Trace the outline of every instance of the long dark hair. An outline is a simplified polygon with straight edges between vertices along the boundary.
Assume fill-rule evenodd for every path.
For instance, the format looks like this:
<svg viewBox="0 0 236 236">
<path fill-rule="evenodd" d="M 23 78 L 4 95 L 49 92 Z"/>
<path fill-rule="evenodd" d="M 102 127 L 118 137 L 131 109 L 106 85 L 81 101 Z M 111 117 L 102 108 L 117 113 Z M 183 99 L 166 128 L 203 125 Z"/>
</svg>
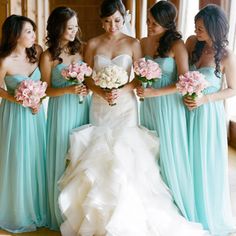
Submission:
<svg viewBox="0 0 236 236">
<path fill-rule="evenodd" d="M 119 11 L 124 18 L 126 11 L 125 7 L 121 0 L 104 0 L 101 5 L 100 10 L 100 17 L 103 18 L 108 17 L 112 15 L 117 11 Z"/>
<path fill-rule="evenodd" d="M 47 28 L 46 26 L 47 31 L 46 44 L 53 60 L 59 60 L 60 64 L 62 62 L 62 58 L 59 57 L 62 51 L 62 49 L 60 46 L 60 40 L 65 31 L 67 26 L 67 22 L 73 17 L 77 15 L 75 11 L 67 7 L 58 7 L 53 10 L 50 15 L 47 22 Z M 74 41 L 68 43 L 68 47 L 70 55 L 74 55 L 78 52 L 82 53 L 82 42 L 80 38 L 81 31 L 79 29 L 74 40 Z"/>
<path fill-rule="evenodd" d="M 175 41 L 182 38 L 181 33 L 177 32 L 175 20 L 176 20 L 177 12 L 176 7 L 171 2 L 165 1 L 158 1 L 157 3 L 152 6 L 149 10 L 151 14 L 157 23 L 166 29 L 164 35 L 160 38 L 159 42 L 159 46 L 157 50 L 157 55 L 161 57 L 166 57 L 167 52 L 168 53 L 172 46 L 174 41 Z"/>
<path fill-rule="evenodd" d="M 0 46 L 0 58 L 4 58 L 10 55 L 17 45 L 17 41 L 20 37 L 25 23 L 28 22 L 32 25 L 34 31 L 36 30 L 36 26 L 34 22 L 26 16 L 14 15 L 14 14 L 8 17 L 7 17 L 3 24 L 2 29 L 2 34 Z M 29 59 L 30 63 L 34 63 L 38 60 L 37 57 L 37 52 L 34 45 L 32 47 L 28 48 L 26 48 L 26 54 Z"/>
<path fill-rule="evenodd" d="M 229 26 L 228 21 L 225 14 L 222 9 L 218 6 L 214 4 L 209 4 L 198 12 L 198 13 L 195 17 L 195 24 L 198 19 L 202 19 L 207 32 L 210 37 L 212 41 L 214 51 L 215 51 L 214 59 L 215 63 L 215 75 L 218 77 L 222 76 L 221 75 L 220 63 L 223 57 L 227 54 L 226 47 L 228 44 L 227 35 L 228 37 Z M 205 44 L 205 42 L 201 41 L 197 41 L 197 42 L 191 56 L 191 63 L 193 64 L 197 62 L 200 58 L 201 55 Z"/>
</svg>

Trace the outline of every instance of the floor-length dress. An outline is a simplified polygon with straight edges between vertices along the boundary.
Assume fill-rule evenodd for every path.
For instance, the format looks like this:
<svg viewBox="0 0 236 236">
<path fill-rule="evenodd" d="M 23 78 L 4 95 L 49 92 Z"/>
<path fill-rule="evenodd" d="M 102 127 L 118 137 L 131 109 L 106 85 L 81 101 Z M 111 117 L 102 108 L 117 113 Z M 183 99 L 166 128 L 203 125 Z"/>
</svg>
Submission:
<svg viewBox="0 0 236 236">
<path fill-rule="evenodd" d="M 46 226 L 46 172 L 45 168 L 46 146 L 46 127 L 44 110 L 42 106 L 37 114 L 32 114 L 32 110 L 16 103 L 11 102 L 3 98 L 0 105 L 0 228 L 16 233 L 36 230 L 36 227 Z M 14 94 L 14 91 L 21 81 L 30 79 L 35 81 L 40 79 L 41 75 L 37 67 L 29 77 L 22 75 L 9 75 L 5 77 L 5 83 L 10 94 Z"/>
<path fill-rule="evenodd" d="M 60 207 L 65 220 L 61 227 L 62 236 L 91 236 L 95 235 L 118 236 L 180 236 L 209 235 L 202 230 L 200 224 L 191 223 L 181 216 L 173 201 L 168 189 L 162 180 L 156 163 L 159 153 L 159 141 L 154 132 L 138 126 L 137 102 L 136 95 L 132 91 L 121 95 L 118 99 L 115 106 L 109 106 L 107 102 L 96 94 L 93 95 L 90 113 L 91 124 L 74 130 L 70 137 L 70 146 L 69 153 L 70 163 L 60 182 L 61 192 L 59 198 Z M 105 66 L 115 64 L 129 72 L 132 64 L 132 59 L 129 55 L 123 54 L 111 59 L 101 55 L 95 55 L 94 68 L 98 71 Z"/>
<path fill-rule="evenodd" d="M 196 207 L 198 221 L 203 224 L 204 228 L 209 229 L 212 234 L 223 236 L 228 235 L 229 232 L 235 231 L 236 220 L 233 224 L 229 192 L 228 171 L 228 153 L 226 121 L 224 106 L 223 101 L 217 101 L 205 104 L 191 111 L 187 110 L 187 115 L 189 138 L 189 147 L 193 173 Z M 222 78 L 218 78 L 214 73 L 215 67 L 203 67 L 197 70 L 205 75 L 205 79 L 209 82 L 209 87 L 204 90 L 204 94 L 208 94 L 217 92 L 221 89 L 222 83 Z M 191 70 L 196 70 L 196 67 L 192 67 Z"/>
<path fill-rule="evenodd" d="M 140 103 L 140 121 L 142 125 L 151 130 L 155 130 L 159 136 L 160 142 L 160 168 L 163 179 L 169 188 L 177 205 L 180 209 L 183 215 L 188 219 L 194 221 L 195 219 L 194 200 L 193 183 L 188 148 L 188 140 L 185 108 L 180 94 L 176 93 L 173 94 L 149 98 L 145 98 L 143 102 Z M 159 57 L 154 59 L 150 57 L 146 57 L 155 61 L 160 65 L 162 72 L 162 77 L 153 83 L 153 87 L 157 89 L 165 87 L 175 83 L 178 77 L 176 64 L 174 58 L 170 57 L 161 58 Z"/>
<path fill-rule="evenodd" d="M 60 96 L 54 97 L 50 97 L 48 102 L 47 123 L 47 177 L 48 199 L 49 203 L 48 212 L 49 217 L 48 222 L 50 229 L 58 230 L 62 220 L 60 212 L 58 205 L 58 199 L 59 191 L 57 183 L 64 171 L 66 166 L 66 154 L 68 150 L 69 134 L 72 129 L 88 123 L 89 119 L 89 97 L 84 98 L 84 100 L 82 104 L 79 103 L 79 95 L 67 94 Z M 62 63 L 56 66 L 53 70 L 51 79 L 52 87 L 56 88 L 60 88 L 73 85 L 72 83 L 63 78 L 60 71 L 66 67 L 66 65 Z"/>
</svg>

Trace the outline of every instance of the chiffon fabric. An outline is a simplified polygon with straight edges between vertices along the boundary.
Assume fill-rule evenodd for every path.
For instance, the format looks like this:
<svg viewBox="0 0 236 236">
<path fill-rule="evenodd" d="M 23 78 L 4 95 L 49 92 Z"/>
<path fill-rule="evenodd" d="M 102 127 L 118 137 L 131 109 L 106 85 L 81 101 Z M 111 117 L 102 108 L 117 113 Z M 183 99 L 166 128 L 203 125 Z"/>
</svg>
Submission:
<svg viewBox="0 0 236 236">
<path fill-rule="evenodd" d="M 0 106 L 0 187 L 1 191 L 0 196 L 0 228 L 14 233 L 18 233 L 37 230 L 35 228 L 47 225 L 46 224 L 46 172 L 45 164 L 46 152 L 46 127 L 44 111 L 42 106 L 37 114 L 33 115 L 30 108 L 26 108 L 19 104 L 11 102 L 3 98 Z M 29 76 L 19 75 L 9 75 L 5 77 L 5 82 L 8 92 L 13 95 L 16 88 L 22 80 L 40 80 L 40 72 L 38 68 Z"/>
<path fill-rule="evenodd" d="M 195 206 L 197 213 L 197 221 L 202 223 L 205 229 L 208 229 L 213 235 L 217 235 L 223 236 L 227 235 L 231 232 L 235 232 L 236 219 L 233 220 L 232 215 L 230 199 L 230 195 L 228 177 L 228 153 L 226 121 L 224 106 L 223 101 L 215 101 L 203 105 L 191 111 L 187 110 L 189 141 L 189 147 L 192 167 L 195 195 Z M 205 79 L 209 82 L 209 86 L 202 92 L 205 94 L 209 94 L 217 92 L 221 89 L 222 83 L 222 77 L 218 78 L 214 73 L 215 67 L 201 67 L 198 71 L 205 75 Z M 193 65 L 192 70 L 197 70 Z"/>
<path fill-rule="evenodd" d="M 146 98 L 140 104 L 140 121 L 142 125 L 151 130 L 155 130 L 159 136 L 160 142 L 160 159 L 159 163 L 162 177 L 166 184 L 170 189 L 175 202 L 185 217 L 192 221 L 196 221 L 196 216 L 194 204 L 194 197 L 193 180 L 188 149 L 188 139 L 185 109 L 181 95 L 178 93 L 171 94 L 157 97 Z M 155 89 L 160 89 L 175 84 L 178 77 L 176 64 L 174 58 L 170 57 L 161 58 L 159 57 L 154 59 L 148 56 L 147 59 L 153 60 L 158 63 L 162 70 L 162 77 L 154 82 L 152 85 Z"/>
<path fill-rule="evenodd" d="M 68 150 L 69 138 L 69 134 L 72 129 L 88 123 L 89 119 L 89 96 L 85 97 L 82 104 L 79 103 L 79 96 L 72 94 L 65 94 L 65 95 L 54 97 L 49 97 L 47 116 L 47 160 L 46 164 L 47 168 L 47 178 L 48 200 L 48 224 L 51 229 L 58 230 L 62 221 L 60 210 L 58 204 L 58 199 L 59 191 L 57 182 L 64 172 L 66 167 L 66 154 Z M 73 84 L 62 77 L 61 72 L 67 65 L 61 63 L 54 68 L 52 72 L 51 82 L 51 86 L 55 88 L 62 88 L 68 86 L 72 86 Z"/>
</svg>

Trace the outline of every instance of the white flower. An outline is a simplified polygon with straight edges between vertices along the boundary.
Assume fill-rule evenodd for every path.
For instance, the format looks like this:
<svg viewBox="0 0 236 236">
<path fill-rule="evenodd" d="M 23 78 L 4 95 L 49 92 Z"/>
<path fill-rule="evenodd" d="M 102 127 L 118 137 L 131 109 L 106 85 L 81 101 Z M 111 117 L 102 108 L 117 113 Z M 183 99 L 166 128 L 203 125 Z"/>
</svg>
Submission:
<svg viewBox="0 0 236 236">
<path fill-rule="evenodd" d="M 93 76 L 92 76 L 94 80 L 96 85 L 101 87 L 102 88 L 107 88 L 109 89 L 118 88 L 128 82 L 128 75 L 126 71 L 123 68 L 116 65 L 110 65 L 103 68 L 99 71 L 97 73 L 93 73 Z"/>
</svg>

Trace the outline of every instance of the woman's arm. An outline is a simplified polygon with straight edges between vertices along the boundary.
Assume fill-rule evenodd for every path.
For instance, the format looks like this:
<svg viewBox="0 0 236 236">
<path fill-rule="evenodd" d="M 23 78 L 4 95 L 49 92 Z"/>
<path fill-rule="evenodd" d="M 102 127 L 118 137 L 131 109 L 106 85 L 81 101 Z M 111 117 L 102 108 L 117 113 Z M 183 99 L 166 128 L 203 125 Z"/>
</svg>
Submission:
<svg viewBox="0 0 236 236">
<path fill-rule="evenodd" d="M 231 97 L 236 96 L 236 66 L 235 68 L 236 62 L 236 57 L 233 53 L 229 53 L 227 57 L 222 61 L 222 69 L 224 72 L 227 84 L 227 88 L 223 89 L 218 92 L 210 94 L 207 94 L 199 98 L 198 96 L 195 100 L 194 100 L 187 98 L 184 99 L 185 104 L 187 105 L 190 110 L 191 110 L 209 102 L 212 102 L 226 99 Z"/>
<path fill-rule="evenodd" d="M 7 64 L 5 60 L 0 60 L 0 88 L 3 85 L 4 81 L 4 79 L 7 73 L 7 68 L 6 70 L 7 65 L 5 64 Z M 13 95 L 9 94 L 5 89 L 1 88 L 0 89 L 0 97 L 1 97 L 11 102 L 18 103 Z"/>
<path fill-rule="evenodd" d="M 46 92 L 47 95 L 51 97 L 61 96 L 67 94 L 80 94 L 82 91 L 83 89 L 84 88 L 79 85 L 74 85 L 61 88 L 53 88 L 51 85 L 51 76 L 53 65 L 53 61 L 52 63 L 51 57 L 48 51 L 46 51 L 42 53 L 40 60 L 40 69 L 43 81 L 47 82 L 48 86 Z"/>
</svg>

